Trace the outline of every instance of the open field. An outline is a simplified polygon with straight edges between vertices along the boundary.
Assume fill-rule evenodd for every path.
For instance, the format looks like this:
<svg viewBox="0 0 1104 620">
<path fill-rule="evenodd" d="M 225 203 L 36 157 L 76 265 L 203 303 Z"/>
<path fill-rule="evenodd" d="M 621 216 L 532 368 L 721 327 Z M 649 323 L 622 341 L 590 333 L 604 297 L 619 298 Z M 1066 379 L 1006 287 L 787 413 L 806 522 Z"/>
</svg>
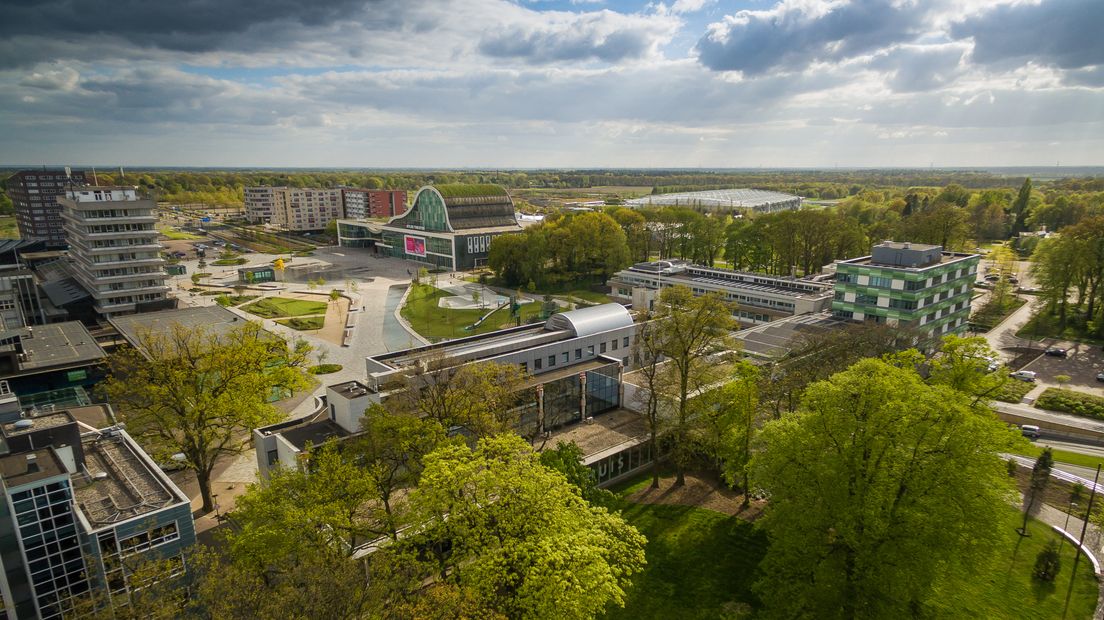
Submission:
<svg viewBox="0 0 1104 620">
<path fill-rule="evenodd" d="M 241 309 L 264 318 L 276 318 L 295 317 L 307 315 L 325 314 L 327 306 L 325 302 L 283 298 L 279 297 L 268 297 L 245 306 Z"/>
</svg>

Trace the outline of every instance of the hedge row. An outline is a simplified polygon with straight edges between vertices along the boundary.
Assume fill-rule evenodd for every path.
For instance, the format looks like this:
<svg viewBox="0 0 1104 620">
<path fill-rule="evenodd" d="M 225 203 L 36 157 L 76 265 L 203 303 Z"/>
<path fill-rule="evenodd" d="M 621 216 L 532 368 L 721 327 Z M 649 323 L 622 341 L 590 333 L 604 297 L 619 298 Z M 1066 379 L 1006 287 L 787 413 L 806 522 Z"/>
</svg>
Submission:
<svg viewBox="0 0 1104 620">
<path fill-rule="evenodd" d="M 1040 408 L 1056 411 L 1064 412 L 1091 418 L 1104 419 L 1104 397 L 1097 396 L 1072 390 L 1057 388 L 1047 388 L 1035 403 Z"/>
</svg>

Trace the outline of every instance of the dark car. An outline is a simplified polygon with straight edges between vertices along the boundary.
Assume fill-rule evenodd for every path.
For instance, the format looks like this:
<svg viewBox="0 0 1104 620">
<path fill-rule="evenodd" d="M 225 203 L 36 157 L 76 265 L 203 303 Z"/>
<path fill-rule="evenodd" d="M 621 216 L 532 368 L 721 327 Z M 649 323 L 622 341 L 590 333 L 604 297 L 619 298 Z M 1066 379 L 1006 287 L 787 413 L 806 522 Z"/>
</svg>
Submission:
<svg viewBox="0 0 1104 620">
<path fill-rule="evenodd" d="M 1045 352 L 1046 355 L 1056 357 L 1060 357 L 1064 358 L 1067 357 L 1067 350 L 1062 348 L 1056 347 L 1050 347 Z"/>
</svg>

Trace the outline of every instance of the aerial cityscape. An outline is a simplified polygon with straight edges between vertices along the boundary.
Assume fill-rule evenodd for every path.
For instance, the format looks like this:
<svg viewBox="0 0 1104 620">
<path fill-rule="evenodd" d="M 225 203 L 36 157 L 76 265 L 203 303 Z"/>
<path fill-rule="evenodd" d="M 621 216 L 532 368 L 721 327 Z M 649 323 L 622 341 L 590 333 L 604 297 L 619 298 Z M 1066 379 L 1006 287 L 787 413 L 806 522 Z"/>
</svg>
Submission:
<svg viewBox="0 0 1104 620">
<path fill-rule="evenodd" d="M 0 56 L 0 619 L 358 619 L 1104 619 L 1104 55 L 1100 0 L 984 0 L 966 3 L 881 0 L 329 0 L 319 3 L 48 0 L 2 3 Z"/>
</svg>

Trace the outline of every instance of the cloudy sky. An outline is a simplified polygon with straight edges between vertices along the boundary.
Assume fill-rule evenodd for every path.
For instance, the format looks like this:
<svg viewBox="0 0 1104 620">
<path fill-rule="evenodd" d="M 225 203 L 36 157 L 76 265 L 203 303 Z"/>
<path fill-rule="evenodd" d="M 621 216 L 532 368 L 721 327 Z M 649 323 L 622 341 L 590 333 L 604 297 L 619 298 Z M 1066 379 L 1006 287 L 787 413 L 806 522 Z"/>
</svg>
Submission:
<svg viewBox="0 0 1104 620">
<path fill-rule="evenodd" d="M 1104 163 L 1104 0 L 664 0 L 159 0 L 0 0 L 0 164 L 418 167 L 707 167 L 1092 165 Z"/>
</svg>

